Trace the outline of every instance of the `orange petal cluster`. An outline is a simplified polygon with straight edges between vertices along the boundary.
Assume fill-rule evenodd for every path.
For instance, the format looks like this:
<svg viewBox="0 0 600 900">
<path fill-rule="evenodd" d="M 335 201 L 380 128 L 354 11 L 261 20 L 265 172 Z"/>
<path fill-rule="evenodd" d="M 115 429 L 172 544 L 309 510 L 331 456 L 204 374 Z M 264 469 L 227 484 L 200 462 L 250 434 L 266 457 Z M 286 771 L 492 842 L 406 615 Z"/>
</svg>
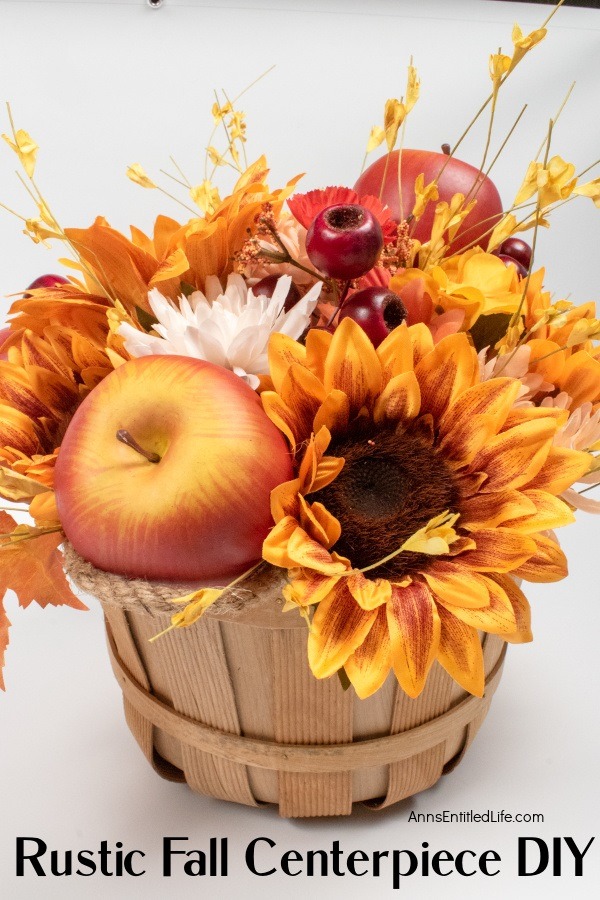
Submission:
<svg viewBox="0 0 600 900">
<path fill-rule="evenodd" d="M 557 496 L 589 468 L 589 454 L 553 447 L 553 437 L 567 415 L 563 410 L 514 407 L 521 383 L 513 378 L 496 378 L 481 382 L 476 353 L 465 334 L 451 334 L 435 344 L 426 325 L 399 326 L 376 350 L 356 323 L 345 318 L 333 336 L 323 331 L 309 330 L 305 347 L 281 335 L 273 335 L 269 351 L 273 389 L 261 393 L 265 411 L 288 439 L 296 457 L 296 477 L 272 491 L 272 513 L 276 524 L 263 544 L 263 557 L 271 564 L 289 569 L 288 605 L 314 611 L 308 638 L 308 658 L 315 677 L 325 678 L 344 668 L 359 697 L 368 697 L 380 687 L 392 668 L 405 693 L 415 698 L 423 688 L 431 665 L 436 659 L 463 688 L 479 696 L 484 692 L 484 672 L 479 631 L 501 635 L 508 642 L 531 640 L 529 604 L 514 579 L 549 582 L 566 576 L 565 556 L 547 531 L 573 521 L 571 509 Z M 319 501 L 319 490 L 337 479 L 345 460 L 326 453 L 332 441 L 347 434 L 358 420 L 368 423 L 374 437 L 379 429 L 420 427 L 430 434 L 431 447 L 443 458 L 458 489 L 458 538 L 447 555 L 435 556 L 400 580 L 366 576 L 334 550 L 344 526 Z"/>
</svg>

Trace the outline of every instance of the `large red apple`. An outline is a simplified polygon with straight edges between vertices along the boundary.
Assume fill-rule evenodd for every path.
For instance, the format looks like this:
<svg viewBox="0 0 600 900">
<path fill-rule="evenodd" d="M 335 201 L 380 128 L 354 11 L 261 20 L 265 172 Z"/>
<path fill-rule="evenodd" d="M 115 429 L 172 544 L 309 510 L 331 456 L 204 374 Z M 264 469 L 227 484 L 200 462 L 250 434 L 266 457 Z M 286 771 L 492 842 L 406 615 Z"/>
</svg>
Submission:
<svg viewBox="0 0 600 900">
<path fill-rule="evenodd" d="M 497 189 L 489 178 L 480 174 L 478 169 L 454 157 L 450 158 L 444 154 L 421 150 L 403 149 L 402 154 L 400 178 L 402 196 L 402 211 L 398 183 L 398 159 L 400 151 L 390 153 L 381 200 L 388 206 L 396 220 L 400 221 L 401 215 L 407 219 L 415 204 L 415 180 L 423 172 L 425 184 L 432 182 L 445 165 L 444 171 L 438 183 L 439 199 L 448 202 L 456 192 L 476 197 L 477 203 L 460 227 L 450 249 L 453 254 L 458 252 L 473 242 L 478 242 L 483 249 L 487 248 L 489 233 L 501 215 L 503 208 Z M 355 189 L 359 195 L 369 194 L 379 197 L 386 167 L 387 154 L 376 161 L 358 179 Z M 410 235 L 422 243 L 430 239 L 436 203 L 431 201 Z"/>
<path fill-rule="evenodd" d="M 238 376 L 223 368 L 201 360 L 177 356 L 150 356 L 128 361 L 108 376 L 92 391 L 77 410 L 63 440 L 55 470 L 56 497 L 61 523 L 75 549 L 99 568 L 128 576 L 170 580 L 215 581 L 223 585 L 260 559 L 262 543 L 273 523 L 270 512 L 270 491 L 292 477 L 291 455 L 282 436 L 264 413 L 259 398 Z M 160 461 L 151 461 L 116 436 L 125 429 L 143 451 Z"/>
</svg>

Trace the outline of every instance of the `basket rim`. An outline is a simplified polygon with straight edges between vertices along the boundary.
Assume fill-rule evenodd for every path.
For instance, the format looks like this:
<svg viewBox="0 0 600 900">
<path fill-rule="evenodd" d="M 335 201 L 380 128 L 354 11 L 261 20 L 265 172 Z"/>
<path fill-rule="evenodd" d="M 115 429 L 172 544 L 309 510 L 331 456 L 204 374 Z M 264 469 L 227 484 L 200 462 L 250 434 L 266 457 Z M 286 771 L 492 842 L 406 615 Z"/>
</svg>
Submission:
<svg viewBox="0 0 600 900">
<path fill-rule="evenodd" d="M 67 575 L 76 587 L 99 600 L 104 607 L 116 607 L 129 612 L 138 612 L 155 617 L 173 614 L 181 610 L 181 604 L 173 603 L 173 599 L 190 593 L 203 587 L 214 587 L 216 583 L 160 581 L 129 577 L 99 569 L 79 554 L 69 542 L 65 540 L 63 547 L 64 567 Z M 287 570 L 263 562 L 231 590 L 225 592 L 205 613 L 208 617 L 227 620 L 234 619 L 238 622 L 259 627 L 295 628 L 307 626 L 300 616 L 281 616 L 284 599 L 282 591 L 288 581 Z"/>
</svg>

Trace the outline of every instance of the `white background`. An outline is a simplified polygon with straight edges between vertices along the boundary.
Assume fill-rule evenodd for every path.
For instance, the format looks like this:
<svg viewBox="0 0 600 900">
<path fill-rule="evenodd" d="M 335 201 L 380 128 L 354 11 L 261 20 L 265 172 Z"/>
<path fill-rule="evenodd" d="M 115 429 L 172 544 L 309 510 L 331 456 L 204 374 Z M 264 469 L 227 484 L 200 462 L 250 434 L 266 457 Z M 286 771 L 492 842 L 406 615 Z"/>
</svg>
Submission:
<svg viewBox="0 0 600 900">
<path fill-rule="evenodd" d="M 273 810 L 252 810 L 198 797 L 184 787 L 163 782 L 149 769 L 124 724 L 118 688 L 108 668 L 100 611 L 18 609 L 13 597 L 5 600 L 12 627 L 6 674 L 8 693 L 0 697 L 0 886 L 6 898 L 198 897 L 275 896 L 357 897 L 366 891 L 392 897 L 391 878 L 252 877 L 243 865 L 247 841 L 264 834 L 277 842 L 277 850 L 328 849 L 337 838 L 345 851 L 420 847 L 427 840 L 432 850 L 494 849 L 502 855 L 502 872 L 495 878 L 410 878 L 400 896 L 489 897 L 593 897 L 600 886 L 600 834 L 585 859 L 584 877 L 574 879 L 570 853 L 564 856 L 562 877 L 516 878 L 517 836 L 571 837 L 583 847 L 595 833 L 599 808 L 598 641 L 600 622 L 597 572 L 598 520 L 580 513 L 579 521 L 560 535 L 572 569 L 567 582 L 529 587 L 536 642 L 509 650 L 505 673 L 489 718 L 462 766 L 427 793 L 378 815 L 359 810 L 348 820 L 282 821 Z M 143 2 L 0 2 L 0 90 L 11 102 L 17 126 L 28 129 L 41 146 L 37 177 L 62 225 L 85 227 L 100 213 L 116 226 L 149 228 L 155 214 L 186 215 L 171 201 L 132 185 L 124 176 L 125 165 L 138 161 L 155 175 L 172 154 L 193 179 L 201 181 L 214 87 L 236 93 L 272 64 L 278 68 L 246 95 L 249 158 L 268 153 L 274 186 L 306 170 L 305 188 L 354 183 L 369 129 L 380 120 L 385 99 L 401 95 L 411 53 L 423 79 L 422 98 L 408 122 L 407 145 L 433 148 L 456 139 L 489 90 L 487 59 L 500 45 L 509 52 L 512 23 L 517 19 L 525 32 L 541 23 L 549 8 L 484 0 L 327 2 L 224 0 L 219 3 L 166 1 L 162 9 L 151 12 Z M 493 178 L 509 203 L 571 81 L 578 85 L 555 131 L 554 149 L 581 169 L 599 157 L 600 11 L 565 8 L 554 18 L 550 34 L 511 78 L 499 105 L 497 141 L 525 102 L 528 112 Z M 599 213 L 588 200 L 561 209 L 550 232 L 540 234 L 538 262 L 546 264 L 549 289 L 580 302 L 598 298 Z M 148 874 L 140 879 L 15 877 L 14 848 L 16 835 L 41 836 L 52 849 L 96 849 L 102 839 L 147 852 Z M 230 876 L 226 879 L 160 878 L 160 848 L 163 835 L 189 835 L 191 847 L 206 849 L 210 835 L 230 838 Z M 20 232 L 19 221 L 0 211 L 0 294 L 16 293 L 40 273 L 55 270 L 60 252 L 33 246 Z M 408 823 L 409 812 L 469 811 L 543 812 L 545 823 L 532 825 L 420 825 Z M 33 212 L 16 178 L 11 151 L 0 148 L 0 200 L 28 216 Z M 464 144 L 464 157 L 478 165 L 483 129 Z M 0 132 L 9 128 L 0 110 Z"/>
</svg>

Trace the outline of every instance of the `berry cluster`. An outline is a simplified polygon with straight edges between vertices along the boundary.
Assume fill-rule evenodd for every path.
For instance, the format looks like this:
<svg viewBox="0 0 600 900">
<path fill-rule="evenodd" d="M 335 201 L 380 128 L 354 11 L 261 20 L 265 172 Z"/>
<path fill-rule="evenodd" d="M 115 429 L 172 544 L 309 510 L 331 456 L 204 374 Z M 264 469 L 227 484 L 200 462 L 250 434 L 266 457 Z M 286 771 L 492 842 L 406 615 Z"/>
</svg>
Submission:
<svg viewBox="0 0 600 900">
<path fill-rule="evenodd" d="M 384 238 L 381 226 L 373 214 L 366 207 L 356 204 L 331 206 L 321 211 L 315 218 L 309 228 L 306 241 L 307 254 L 314 266 L 329 277 L 346 282 L 338 314 L 338 323 L 344 318 L 351 318 L 361 326 L 375 346 L 379 345 L 389 333 L 406 319 L 407 311 L 398 295 L 386 288 L 373 286 L 359 290 L 347 296 L 350 282 L 364 275 L 374 267 L 379 259 L 384 245 Z"/>
</svg>

